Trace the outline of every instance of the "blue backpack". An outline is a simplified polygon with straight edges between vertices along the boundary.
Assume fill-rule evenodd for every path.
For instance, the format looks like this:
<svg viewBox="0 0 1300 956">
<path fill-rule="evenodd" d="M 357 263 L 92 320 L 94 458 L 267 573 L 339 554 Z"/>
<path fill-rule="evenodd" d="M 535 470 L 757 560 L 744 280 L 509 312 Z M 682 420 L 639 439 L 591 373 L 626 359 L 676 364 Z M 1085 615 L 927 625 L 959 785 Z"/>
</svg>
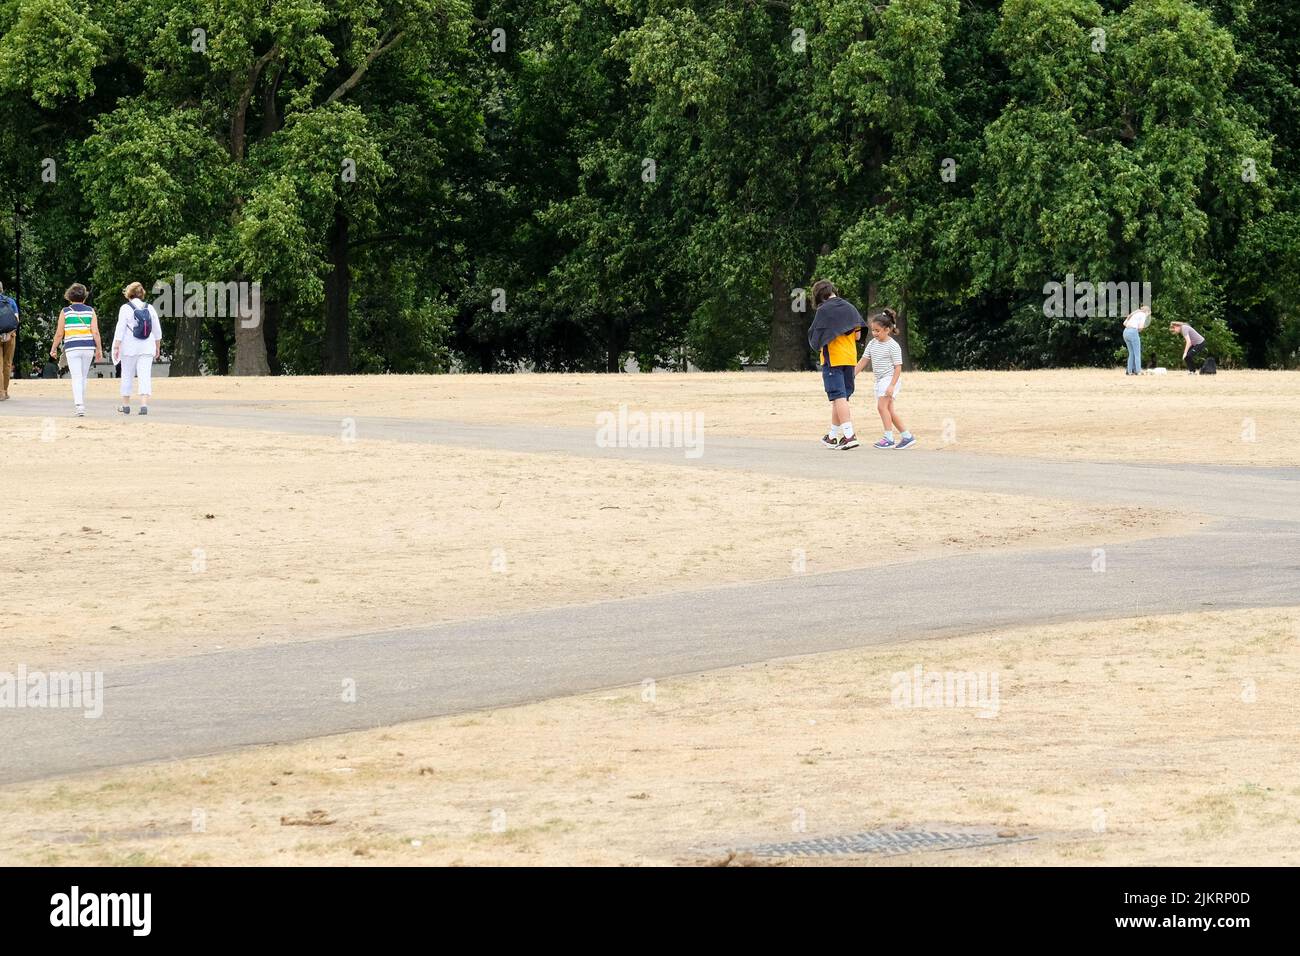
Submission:
<svg viewBox="0 0 1300 956">
<path fill-rule="evenodd" d="M 150 311 L 147 305 L 142 308 L 132 307 L 135 319 L 133 334 L 136 339 L 142 340 L 146 340 L 150 338 L 152 334 L 152 324 Z"/>
<path fill-rule="evenodd" d="M 16 331 L 18 327 L 18 316 L 13 304 L 7 296 L 0 294 L 0 334 L 7 334 Z"/>
</svg>

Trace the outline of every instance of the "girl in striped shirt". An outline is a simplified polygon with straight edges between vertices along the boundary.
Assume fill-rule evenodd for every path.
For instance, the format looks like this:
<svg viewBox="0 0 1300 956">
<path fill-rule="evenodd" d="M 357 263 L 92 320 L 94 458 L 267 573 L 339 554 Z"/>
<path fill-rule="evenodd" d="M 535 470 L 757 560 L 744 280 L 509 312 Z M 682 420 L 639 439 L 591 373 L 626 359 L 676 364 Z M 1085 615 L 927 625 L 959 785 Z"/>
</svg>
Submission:
<svg viewBox="0 0 1300 956">
<path fill-rule="evenodd" d="M 884 436 L 872 446 L 878 449 L 905 449 L 915 444 L 915 438 L 905 427 L 894 407 L 894 400 L 901 386 L 902 354 L 900 344 L 890 336 L 897 331 L 895 311 L 886 308 L 872 316 L 869 323 L 871 339 L 854 371 L 860 374 L 869 362 L 874 376 L 878 412 L 884 426 Z M 898 441 L 892 436 L 894 427 L 899 431 Z"/>
<path fill-rule="evenodd" d="M 87 304 L 88 290 L 81 283 L 75 283 L 65 291 L 65 298 L 70 304 L 60 312 L 57 328 L 50 352 L 51 359 L 57 358 L 58 346 L 62 343 L 72 382 L 75 412 L 78 417 L 85 416 L 84 391 L 90 368 L 94 361 L 103 361 L 102 344 L 95 310 Z"/>
</svg>

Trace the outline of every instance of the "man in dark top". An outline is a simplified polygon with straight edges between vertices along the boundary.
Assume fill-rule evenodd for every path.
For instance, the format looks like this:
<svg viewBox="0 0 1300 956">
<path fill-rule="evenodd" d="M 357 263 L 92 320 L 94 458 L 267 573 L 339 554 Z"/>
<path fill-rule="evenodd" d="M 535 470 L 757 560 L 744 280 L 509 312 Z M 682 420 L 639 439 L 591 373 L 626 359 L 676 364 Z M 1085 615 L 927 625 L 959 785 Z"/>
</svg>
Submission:
<svg viewBox="0 0 1300 956">
<path fill-rule="evenodd" d="M 0 401 L 8 400 L 9 396 L 8 392 L 17 342 L 17 331 L 19 320 L 18 306 L 15 300 L 4 293 L 4 285 L 0 282 Z"/>
</svg>

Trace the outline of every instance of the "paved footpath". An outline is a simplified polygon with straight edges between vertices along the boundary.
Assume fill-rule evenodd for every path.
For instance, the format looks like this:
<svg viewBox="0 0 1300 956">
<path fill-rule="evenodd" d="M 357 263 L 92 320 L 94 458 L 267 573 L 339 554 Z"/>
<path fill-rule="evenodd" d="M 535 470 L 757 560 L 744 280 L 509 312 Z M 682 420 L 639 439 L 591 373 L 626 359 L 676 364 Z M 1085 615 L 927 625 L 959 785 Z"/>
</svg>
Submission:
<svg viewBox="0 0 1300 956">
<path fill-rule="evenodd" d="M 599 449 L 592 430 L 478 426 L 442 422 L 357 418 L 358 440 L 395 440 L 534 453 L 610 457 L 808 477 L 1024 493 L 1144 507 L 1178 507 L 1223 519 L 1187 534 L 1105 546 L 1106 571 L 1094 572 L 1091 546 L 965 555 L 895 564 L 871 615 L 845 620 L 839 596 L 862 585 L 863 571 L 840 572 L 548 610 L 438 626 L 209 654 L 106 670 L 104 713 L 100 720 L 54 709 L 0 709 L 0 781 L 16 782 L 147 761 L 214 753 L 254 744 L 281 743 L 429 717 L 502 706 L 773 658 L 1038 622 L 1097 620 L 1151 613 L 1300 605 L 1300 474 L 1297 470 L 1072 463 L 1008 459 L 940 451 L 838 453 L 794 443 L 707 437 L 701 458 L 686 458 L 681 449 Z M 125 428 L 166 422 L 338 436 L 339 419 L 296 413 L 284 404 L 174 402 L 161 405 L 150 421 L 121 420 Z M 8 403 L 4 416 L 64 417 L 62 403 Z M 344 681 L 355 682 L 356 702 L 344 702 Z"/>
</svg>

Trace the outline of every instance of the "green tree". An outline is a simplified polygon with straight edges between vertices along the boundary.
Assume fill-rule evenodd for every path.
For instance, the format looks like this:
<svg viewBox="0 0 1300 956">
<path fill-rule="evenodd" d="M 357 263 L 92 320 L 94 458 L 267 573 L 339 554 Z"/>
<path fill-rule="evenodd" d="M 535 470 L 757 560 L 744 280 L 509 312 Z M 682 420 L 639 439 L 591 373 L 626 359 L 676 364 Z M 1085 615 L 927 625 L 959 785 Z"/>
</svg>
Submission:
<svg viewBox="0 0 1300 956">
<path fill-rule="evenodd" d="M 826 80 L 810 62 L 815 11 L 804 3 L 653 2 L 633 5 L 630 1 L 623 8 L 637 11 L 640 24 L 624 32 L 613 48 L 628 60 L 631 80 L 650 89 L 643 124 L 658 177 L 683 217 L 678 269 L 689 278 L 689 293 L 701 305 L 695 316 L 714 328 L 724 316 L 744 331 L 765 311 L 768 317 L 767 358 L 770 369 L 789 370 L 808 367 L 806 296 L 802 293 L 820 249 L 837 236 L 837 205 L 853 176 L 844 160 L 856 130 L 851 121 L 829 124 L 815 115 L 814 105 L 829 99 L 817 86 Z M 750 338 L 741 330 L 734 340 Z"/>
</svg>

